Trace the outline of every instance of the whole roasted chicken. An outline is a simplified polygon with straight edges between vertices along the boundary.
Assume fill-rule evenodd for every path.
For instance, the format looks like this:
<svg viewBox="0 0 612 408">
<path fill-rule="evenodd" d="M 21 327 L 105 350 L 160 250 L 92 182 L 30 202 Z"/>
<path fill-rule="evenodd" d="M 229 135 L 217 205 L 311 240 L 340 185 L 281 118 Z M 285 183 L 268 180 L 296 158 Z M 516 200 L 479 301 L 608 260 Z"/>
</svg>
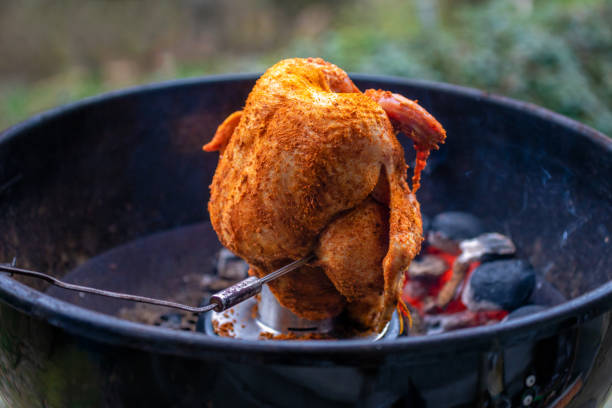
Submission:
<svg viewBox="0 0 612 408">
<path fill-rule="evenodd" d="M 297 59 L 284 60 L 269 68 L 258 80 L 247 99 L 244 109 L 231 114 L 219 127 L 212 140 L 203 149 L 221 153 L 211 187 L 211 196 L 208 207 L 212 224 L 223 245 L 248 262 L 252 273 L 260 277 L 290 262 L 314 253 L 317 259 L 310 264 L 270 283 L 271 289 L 280 303 L 302 317 L 313 320 L 337 316 L 342 313 L 361 330 L 381 330 L 388 321 L 398 301 L 404 271 L 420 249 L 422 228 L 419 206 L 414 194 L 419 185 L 419 174 L 431 149 L 436 149 L 445 139 L 445 130 L 433 117 L 415 102 L 397 94 L 380 90 L 360 91 L 344 71 L 319 58 Z M 407 166 L 402 148 L 396 137 L 399 131 L 414 140 L 417 156 L 412 191 L 406 181 Z"/>
</svg>

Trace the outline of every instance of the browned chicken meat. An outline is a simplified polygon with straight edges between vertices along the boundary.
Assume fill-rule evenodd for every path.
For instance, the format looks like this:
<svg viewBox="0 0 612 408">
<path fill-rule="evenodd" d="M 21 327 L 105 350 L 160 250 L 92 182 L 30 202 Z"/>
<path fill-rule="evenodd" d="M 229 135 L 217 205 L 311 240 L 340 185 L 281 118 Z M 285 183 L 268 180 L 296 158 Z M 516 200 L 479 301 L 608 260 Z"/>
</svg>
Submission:
<svg viewBox="0 0 612 408">
<path fill-rule="evenodd" d="M 252 89 L 243 110 L 233 113 L 220 125 L 212 141 L 203 147 L 205 151 L 220 151 L 220 158 L 211 187 L 209 210 L 212 224 L 223 245 L 250 263 L 252 273 L 260 277 L 292 261 L 314 253 L 317 259 L 311 264 L 271 282 L 271 290 L 280 302 L 298 315 L 310 319 L 322 319 L 344 313 L 363 330 L 380 330 L 389 320 L 398 300 L 403 273 L 420 248 L 422 233 L 419 205 L 406 180 L 407 166 L 402 148 L 396 137 L 400 131 L 413 140 L 417 151 L 417 163 L 413 180 L 413 191 L 418 188 L 420 172 L 431 149 L 435 149 L 445 140 L 445 130 L 435 119 L 415 102 L 387 91 L 371 90 L 361 93 L 342 69 L 320 59 L 285 59 L 267 70 Z"/>
</svg>

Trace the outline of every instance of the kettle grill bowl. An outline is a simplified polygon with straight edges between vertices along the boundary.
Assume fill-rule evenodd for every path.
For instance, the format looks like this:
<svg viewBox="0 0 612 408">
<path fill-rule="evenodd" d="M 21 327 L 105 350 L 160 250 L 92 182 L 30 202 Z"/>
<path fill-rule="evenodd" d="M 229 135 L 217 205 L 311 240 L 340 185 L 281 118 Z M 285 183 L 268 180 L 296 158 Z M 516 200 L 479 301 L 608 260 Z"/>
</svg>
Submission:
<svg viewBox="0 0 612 408">
<path fill-rule="evenodd" d="M 469 211 L 481 217 L 488 230 L 508 234 L 516 244 L 522 258 L 527 259 L 571 301 L 538 313 L 502 324 L 375 344 L 368 341 L 235 341 L 132 323 L 45 295 L 39 282 L 19 281 L 0 273 L 0 397 L 12 407 L 60 407 L 199 406 L 209 402 L 231 406 L 348 406 L 485 406 L 485 401 L 516 401 L 537 388 L 524 385 L 526 376 L 537 373 L 537 387 L 547 405 L 564 393 L 577 394 L 569 406 L 601 406 L 612 382 L 612 330 L 610 326 L 612 302 L 612 140 L 590 128 L 533 105 L 452 85 L 385 77 L 353 75 L 358 87 L 387 89 L 417 100 L 447 128 L 448 142 L 431 156 L 418 196 L 423 212 L 430 215 L 447 210 Z M 9 262 L 16 256 L 18 265 L 61 275 L 100 253 L 155 233 L 206 221 L 205 203 L 218 155 L 200 152 L 225 116 L 241 107 L 257 76 L 231 75 L 176 81 L 114 92 L 41 114 L 0 133 L 0 262 Z M 409 164 L 415 156 L 407 139 L 402 138 Z M 202 242 L 202 246 L 218 248 L 218 242 Z"/>
</svg>

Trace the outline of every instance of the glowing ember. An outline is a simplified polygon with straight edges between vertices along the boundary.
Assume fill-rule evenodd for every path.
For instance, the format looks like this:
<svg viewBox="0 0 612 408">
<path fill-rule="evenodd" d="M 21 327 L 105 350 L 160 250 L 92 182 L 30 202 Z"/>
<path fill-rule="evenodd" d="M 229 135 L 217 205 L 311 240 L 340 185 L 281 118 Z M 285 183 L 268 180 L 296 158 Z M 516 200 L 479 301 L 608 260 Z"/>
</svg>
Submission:
<svg viewBox="0 0 612 408">
<path fill-rule="evenodd" d="M 442 308 L 437 305 L 436 300 L 438 294 L 446 282 L 450 281 L 452 274 L 452 267 L 458 255 L 445 252 L 433 247 L 428 247 L 423 254 L 437 257 L 443 260 L 448 266 L 447 270 L 438 277 L 429 277 L 425 279 L 411 278 L 407 274 L 401 300 L 411 306 L 412 310 L 417 312 L 420 318 L 427 326 L 426 331 L 443 331 L 489 324 L 499 322 L 507 315 L 509 311 L 501 310 L 470 311 L 462 301 L 461 296 L 466 283 L 469 279 L 472 271 L 481 264 L 477 262 L 471 263 L 464 280 L 454 297 L 446 307 Z"/>
</svg>

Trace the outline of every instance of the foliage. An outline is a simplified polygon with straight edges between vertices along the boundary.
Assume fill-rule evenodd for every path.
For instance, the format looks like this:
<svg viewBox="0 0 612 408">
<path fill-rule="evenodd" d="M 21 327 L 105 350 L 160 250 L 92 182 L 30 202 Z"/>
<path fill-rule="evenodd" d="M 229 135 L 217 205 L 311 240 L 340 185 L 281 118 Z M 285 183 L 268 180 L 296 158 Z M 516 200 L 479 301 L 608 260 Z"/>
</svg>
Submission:
<svg viewBox="0 0 612 408">
<path fill-rule="evenodd" d="M 389 74 L 435 80 L 470 86 L 539 104 L 593 126 L 612 136 L 612 24 L 612 2 L 592 2 L 586 7 L 582 4 L 567 2 L 561 8 L 558 4 L 521 2 L 514 2 L 503 0 L 494 0 L 489 2 L 464 5 L 443 18 L 426 18 L 416 9 L 411 17 L 401 22 L 381 16 L 380 20 L 358 25 L 348 24 L 327 32 L 316 39 L 299 40 L 293 46 L 293 53 L 300 55 L 320 55 L 351 71 Z M 395 35 L 385 35 L 385 31 Z"/>
<path fill-rule="evenodd" d="M 612 24 L 612 2 L 605 0 L 560 0 L 553 2 L 541 0 L 346 0 L 334 3 L 306 0 L 288 6 L 279 0 L 259 0 L 245 4 L 232 0 L 217 6 L 207 1 L 184 0 L 169 7 L 163 2 L 140 12 L 155 23 L 157 31 L 151 36 L 151 27 L 138 21 L 107 29 L 100 21 L 87 27 L 82 21 L 76 25 L 78 32 L 92 37 L 56 54 L 64 56 L 61 61 L 48 54 L 42 61 L 56 61 L 60 71 L 51 75 L 54 64 L 38 71 L 47 73 L 44 79 L 33 79 L 34 72 L 21 79 L 0 72 L 0 129 L 37 111 L 111 89 L 153 81 L 218 72 L 259 71 L 279 59 L 294 56 L 321 56 L 350 71 L 393 75 L 442 81 L 469 86 L 535 103 L 571 117 L 612 135 Z M 110 20 L 113 13 L 129 14 L 135 12 L 134 7 L 122 6 L 123 2 L 87 2 L 77 10 L 83 18 L 96 14 L 96 8 L 104 4 L 103 15 Z M 63 41 L 69 46 L 75 33 L 66 27 L 54 34 L 56 51 Z M 38 63 L 30 48 L 27 55 L 14 57 L 27 62 L 25 68 Z M 46 16 L 53 15 L 52 2 L 38 1 L 46 4 Z M 40 8 L 31 7 L 16 14 L 28 16 Z M 101 35 L 109 37 L 100 47 L 94 39 Z M 45 29 L 38 27 L 38 37 L 44 37 Z M 124 15 L 119 21 L 130 21 Z M 67 14 L 54 12 L 62 18 Z M 36 39 L 28 37 L 30 45 Z"/>
</svg>

